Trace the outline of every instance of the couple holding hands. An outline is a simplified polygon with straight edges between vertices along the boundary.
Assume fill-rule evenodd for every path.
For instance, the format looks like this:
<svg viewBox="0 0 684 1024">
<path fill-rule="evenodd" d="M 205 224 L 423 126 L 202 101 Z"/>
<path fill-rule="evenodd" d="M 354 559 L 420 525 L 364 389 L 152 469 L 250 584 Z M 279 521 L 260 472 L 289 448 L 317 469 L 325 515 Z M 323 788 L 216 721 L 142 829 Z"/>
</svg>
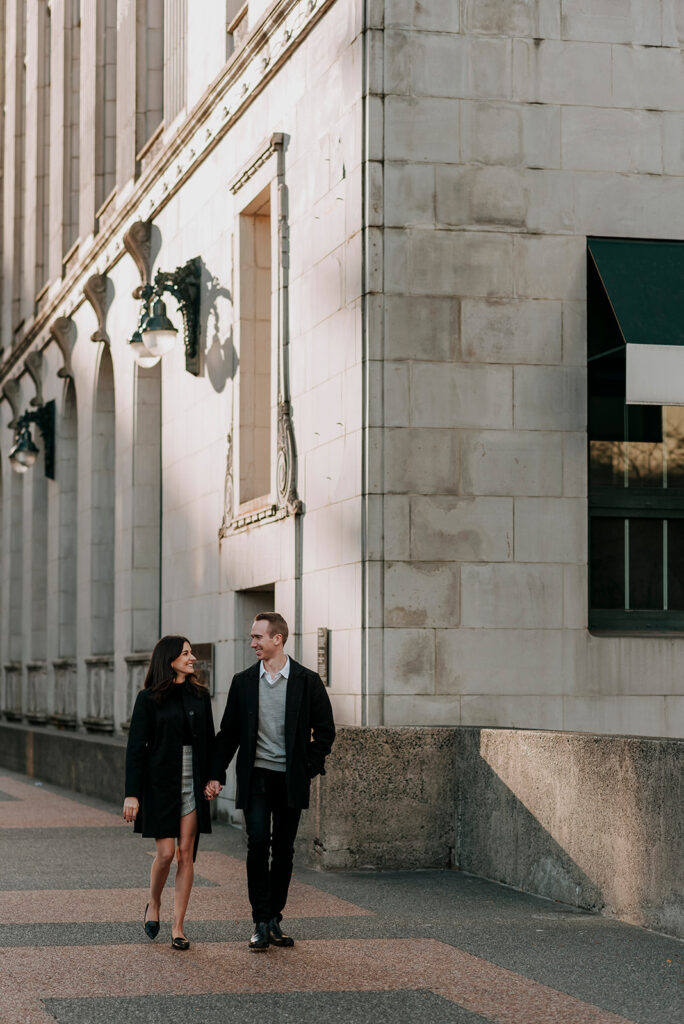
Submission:
<svg viewBox="0 0 684 1024">
<path fill-rule="evenodd" d="M 186 637 L 164 636 L 154 648 L 143 689 L 138 694 L 132 715 L 127 745 L 124 820 L 135 823 L 135 831 L 156 840 L 156 855 L 151 867 L 150 896 L 144 915 L 144 930 L 151 940 L 158 935 L 162 892 L 174 857 L 177 861 L 172 932 L 172 948 L 186 951 L 190 944 L 184 932 L 184 919 L 192 887 L 199 833 L 211 831 L 209 802 L 220 793 L 227 768 L 236 752 L 237 806 L 244 811 L 247 840 L 247 880 L 254 927 L 248 948 L 263 952 L 269 945 L 292 946 L 295 941 L 281 930 L 281 921 L 292 873 L 294 843 L 302 809 L 308 808 L 310 780 L 324 771 L 324 763 L 336 735 L 330 701 L 319 675 L 290 659 L 284 650 L 289 626 L 279 613 L 258 613 L 251 629 L 251 645 L 258 663 L 233 677 L 219 732 L 215 736 L 209 692 L 193 673 L 195 658 Z"/>
</svg>

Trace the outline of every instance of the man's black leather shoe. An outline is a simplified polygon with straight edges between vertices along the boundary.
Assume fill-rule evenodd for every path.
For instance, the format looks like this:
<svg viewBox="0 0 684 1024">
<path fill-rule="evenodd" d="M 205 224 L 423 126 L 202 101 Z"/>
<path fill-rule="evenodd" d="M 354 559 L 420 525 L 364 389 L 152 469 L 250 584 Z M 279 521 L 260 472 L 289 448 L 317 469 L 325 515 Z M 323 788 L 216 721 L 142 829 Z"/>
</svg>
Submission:
<svg viewBox="0 0 684 1024">
<path fill-rule="evenodd" d="M 249 948 L 253 951 L 264 951 L 268 949 L 269 943 L 269 924 L 266 922 L 256 922 L 254 932 L 249 941 Z"/>
<path fill-rule="evenodd" d="M 294 939 L 284 933 L 281 928 L 280 924 L 276 918 L 272 918 L 268 923 L 268 932 L 269 940 L 272 945 L 283 947 L 292 947 L 294 944 Z"/>
</svg>

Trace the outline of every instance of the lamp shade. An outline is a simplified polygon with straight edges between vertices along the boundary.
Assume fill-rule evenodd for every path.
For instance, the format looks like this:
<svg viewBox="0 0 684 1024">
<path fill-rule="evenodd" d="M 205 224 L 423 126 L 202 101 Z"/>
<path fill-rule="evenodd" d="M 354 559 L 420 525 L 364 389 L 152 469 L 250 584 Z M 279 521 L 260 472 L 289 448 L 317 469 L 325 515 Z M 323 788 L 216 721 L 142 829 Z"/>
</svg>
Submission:
<svg viewBox="0 0 684 1024">
<path fill-rule="evenodd" d="M 143 345 L 152 356 L 162 357 L 174 347 L 177 330 L 167 316 L 165 303 L 159 298 L 154 301 L 151 313 L 144 324 L 141 332 Z"/>
<path fill-rule="evenodd" d="M 20 474 L 25 473 L 30 467 L 34 465 L 39 454 L 39 450 L 34 443 L 29 430 L 27 426 L 23 426 L 20 431 L 16 441 L 9 453 L 9 457 L 13 470 Z"/>
</svg>

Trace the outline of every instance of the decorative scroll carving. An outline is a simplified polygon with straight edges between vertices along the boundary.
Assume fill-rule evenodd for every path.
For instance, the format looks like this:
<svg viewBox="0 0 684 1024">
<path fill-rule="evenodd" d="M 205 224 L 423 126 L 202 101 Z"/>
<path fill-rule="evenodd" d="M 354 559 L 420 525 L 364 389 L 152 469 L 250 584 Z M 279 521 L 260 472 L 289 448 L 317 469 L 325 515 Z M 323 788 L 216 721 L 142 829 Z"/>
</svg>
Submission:
<svg viewBox="0 0 684 1024">
<path fill-rule="evenodd" d="M 71 366 L 71 353 L 73 346 L 75 332 L 73 322 L 70 317 L 58 317 L 50 324 L 49 331 L 50 338 L 55 341 L 60 349 L 64 360 L 64 364 L 57 372 L 57 376 L 63 378 L 70 378 L 73 376 Z"/>
<path fill-rule="evenodd" d="M 3 711 L 5 716 L 8 720 L 18 721 L 22 719 L 23 715 L 22 686 L 22 665 L 18 662 L 10 662 L 5 664 L 5 699 Z"/>
<path fill-rule="evenodd" d="M 82 720 L 87 730 L 93 732 L 105 732 L 110 733 L 114 731 L 113 708 L 114 668 L 113 659 L 109 656 L 86 658 L 87 678 L 87 716 Z"/>
<path fill-rule="evenodd" d="M 65 658 L 53 660 L 54 678 L 55 685 L 54 692 L 54 708 L 49 720 L 55 725 L 64 728 L 75 728 L 77 724 L 77 668 L 75 659 Z"/>
<path fill-rule="evenodd" d="M 43 662 L 29 662 L 27 666 L 27 702 L 26 717 L 28 721 L 34 724 L 43 724 L 47 722 L 48 715 L 47 710 L 47 665 Z"/>
<path fill-rule="evenodd" d="M 12 409 L 12 418 L 8 424 L 9 429 L 14 429 L 21 413 L 20 404 L 20 387 L 18 379 L 14 378 L 7 379 L 0 393 L 0 397 L 5 398 L 9 403 Z"/>
<path fill-rule="evenodd" d="M 279 403 L 278 411 L 277 463 L 276 470 L 277 504 L 282 508 L 286 508 L 289 513 L 298 514 L 302 512 L 302 504 L 297 495 L 295 479 L 296 455 L 289 401 L 283 400 Z"/>
<path fill-rule="evenodd" d="M 39 407 L 43 405 L 42 389 L 42 377 L 43 357 L 40 351 L 33 350 L 27 354 L 25 361 L 25 366 L 33 381 L 36 391 L 35 396 L 31 399 L 29 404 L 35 407 Z"/>
<path fill-rule="evenodd" d="M 222 523 L 219 532 L 220 537 L 225 536 L 230 527 L 233 516 L 234 500 L 233 459 L 233 449 L 232 434 L 229 430 L 227 438 L 226 465 L 224 483 L 224 511 Z"/>
<path fill-rule="evenodd" d="M 105 327 L 106 309 L 106 275 L 94 274 L 84 283 L 84 294 L 95 312 L 98 323 L 98 329 L 91 336 L 91 341 L 110 343 Z"/>
<path fill-rule="evenodd" d="M 123 243 L 126 250 L 132 257 L 140 274 L 142 284 L 148 283 L 150 278 L 151 264 L 151 221 L 136 221 L 123 236 Z M 141 298 L 136 288 L 133 293 L 133 298 Z"/>
</svg>

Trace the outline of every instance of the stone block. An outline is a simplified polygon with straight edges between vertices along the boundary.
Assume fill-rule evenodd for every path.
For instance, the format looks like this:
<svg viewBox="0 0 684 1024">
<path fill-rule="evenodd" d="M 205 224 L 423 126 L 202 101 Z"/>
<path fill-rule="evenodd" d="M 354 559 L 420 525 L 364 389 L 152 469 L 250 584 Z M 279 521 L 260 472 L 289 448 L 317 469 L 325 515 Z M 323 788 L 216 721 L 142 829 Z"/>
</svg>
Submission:
<svg viewBox="0 0 684 1024">
<path fill-rule="evenodd" d="M 465 32 L 483 33 L 507 37 L 524 37 L 541 38 L 558 37 L 560 28 L 560 19 L 558 5 L 549 3 L 545 0 L 479 0 L 465 0 L 463 12 L 463 28 Z"/>
<path fill-rule="evenodd" d="M 662 173 L 662 119 L 659 113 L 650 111 L 573 107 L 564 107 L 561 116 L 561 159 L 563 168 L 573 170 Z"/>
<path fill-rule="evenodd" d="M 659 46 L 661 42 L 661 5 L 650 0 L 631 0 L 627 3 L 616 4 L 611 0 L 593 0 L 588 4 L 583 0 L 563 0 L 561 30 L 563 39 L 614 43 L 641 44 Z"/>
<path fill-rule="evenodd" d="M 414 97 L 409 98 L 390 96 L 385 99 L 385 159 L 392 160 L 457 163 L 459 159 L 459 103 L 458 99 Z"/>
<path fill-rule="evenodd" d="M 665 697 L 636 697 L 622 695 L 616 696 L 598 696 L 594 697 L 564 696 L 564 711 L 563 728 L 569 731 L 584 733 L 595 733 L 620 734 L 624 736 L 643 736 L 662 737 L 668 735 L 665 713 Z"/>
<path fill-rule="evenodd" d="M 405 233 L 398 251 L 407 250 L 407 274 L 399 282 L 392 266 L 388 270 L 388 291 L 396 290 L 417 294 L 485 296 L 508 296 L 512 293 L 513 277 L 512 255 L 513 239 L 509 235 L 493 232 L 479 232 L 433 231 L 415 229 Z"/>
<path fill-rule="evenodd" d="M 578 367 L 562 367 L 520 366 L 515 368 L 515 399 L 514 422 L 517 429 L 580 431 L 585 429 L 587 416 L 586 370 Z"/>
<path fill-rule="evenodd" d="M 656 47 L 614 46 L 613 51 L 613 96 L 611 105 L 629 107 L 679 111 L 681 107 L 681 96 L 684 89 L 684 70 L 679 49 L 668 49 Z"/>
<path fill-rule="evenodd" d="M 436 219 L 438 224 L 456 226 L 498 225 L 512 227 L 524 225 L 527 211 L 528 198 L 524 183 L 524 176 L 522 170 L 506 167 L 485 166 L 481 167 L 438 167 L 436 175 Z"/>
<path fill-rule="evenodd" d="M 437 726 L 454 726 L 460 724 L 460 698 L 452 696 L 410 695 L 399 695 L 387 694 L 384 699 L 384 721 L 386 726 L 393 727 L 409 726 L 418 721 L 431 724 L 427 728 Z"/>
<path fill-rule="evenodd" d="M 435 218 L 435 170 L 431 165 L 411 164 L 393 164 L 388 162 L 385 166 L 384 189 L 384 202 L 385 224 L 389 227 L 434 224 Z"/>
<path fill-rule="evenodd" d="M 410 556 L 410 498 L 407 496 L 390 494 L 383 497 L 383 531 L 384 557 L 393 560 L 407 560 Z"/>
<path fill-rule="evenodd" d="M 411 425 L 419 427 L 457 427 L 506 428 L 512 426 L 512 369 L 504 366 L 482 366 L 429 363 L 423 364 L 411 365 L 410 382 L 411 408 Z"/>
<path fill-rule="evenodd" d="M 525 220 L 525 226 L 530 235 L 538 234 L 549 235 L 571 234 L 575 232 L 574 172 L 542 169 L 526 169 L 523 180 L 527 201 Z"/>
<path fill-rule="evenodd" d="M 581 662 L 586 659 L 584 637 L 567 630 L 511 629 L 461 629 L 439 630 L 436 635 L 436 692 L 462 695 L 521 696 L 543 695 L 558 696 L 577 690 L 576 680 L 585 676 Z"/>
<path fill-rule="evenodd" d="M 582 367 L 586 365 L 587 355 L 587 309 L 586 300 L 563 302 L 562 311 L 563 328 L 562 332 L 563 342 L 563 356 L 562 360 L 563 364 Z"/>
<path fill-rule="evenodd" d="M 684 176 L 684 114 L 677 112 L 662 113 L 663 141 L 663 173 L 670 175 Z"/>
<path fill-rule="evenodd" d="M 587 436 L 585 432 L 572 433 L 566 432 L 563 436 L 563 494 L 568 497 L 578 497 L 583 498 L 587 496 L 588 482 L 588 467 Z"/>
<path fill-rule="evenodd" d="M 540 562 L 587 563 L 587 506 L 585 498 L 548 498 L 544 497 L 526 498 L 515 498 L 514 521 L 515 538 L 514 557 L 519 562 Z"/>
<path fill-rule="evenodd" d="M 385 425 L 395 427 L 410 425 L 411 403 L 409 395 L 409 366 L 404 362 L 397 362 L 391 361 L 384 364 L 383 372 L 384 378 L 384 401 L 383 405 Z M 440 426 L 445 424 L 434 424 Z"/>
<path fill-rule="evenodd" d="M 478 163 L 519 166 L 523 154 L 522 127 L 524 108 L 507 103 L 499 103 L 480 101 L 463 101 L 461 109 L 461 156 L 464 163 Z"/>
<path fill-rule="evenodd" d="M 414 496 L 410 502 L 410 545 L 411 557 L 420 560 L 433 560 L 475 562 L 502 562 L 512 559 L 513 537 L 513 501 L 509 498 L 462 498 L 443 496 Z"/>
<path fill-rule="evenodd" d="M 469 431 L 464 435 L 462 443 L 462 493 L 484 495 L 560 495 L 562 491 L 562 434 L 536 431 L 517 431 Z"/>
<path fill-rule="evenodd" d="M 561 106 L 533 104 L 522 107 L 522 133 L 523 159 L 525 166 L 533 168 L 560 168 Z"/>
<path fill-rule="evenodd" d="M 410 88 L 410 70 L 412 35 L 410 31 L 386 27 L 384 34 L 384 94 L 408 95 Z"/>
<path fill-rule="evenodd" d="M 562 626 L 563 579 L 561 566 L 494 563 L 487 565 L 463 565 L 461 569 L 461 621 L 463 626 L 514 628 L 557 628 Z"/>
<path fill-rule="evenodd" d="M 515 291 L 519 297 L 570 300 L 581 300 L 586 298 L 586 240 L 582 237 L 519 235 L 514 238 Z"/>
<path fill-rule="evenodd" d="M 446 297 L 399 295 L 387 295 L 385 301 L 385 323 L 384 336 L 386 357 L 392 359 L 405 359 L 450 361 L 458 356 L 459 322 L 460 305 L 458 300 Z"/>
<path fill-rule="evenodd" d="M 392 428 L 383 431 L 384 451 L 384 490 L 390 493 L 454 494 L 459 492 L 459 475 L 460 461 L 458 432 L 451 429 Z"/>
<path fill-rule="evenodd" d="M 557 364 L 561 358 L 561 334 L 562 328 L 561 305 L 558 301 L 534 300 L 530 301 L 463 299 L 461 317 L 462 357 L 465 361 L 521 364 Z"/>
<path fill-rule="evenodd" d="M 398 628 L 453 627 L 459 623 L 459 568 L 457 564 L 442 562 L 387 562 L 385 564 L 384 583 L 385 611 L 384 620 L 385 627 Z"/>
<path fill-rule="evenodd" d="M 577 174 L 575 182 L 575 228 L 582 235 L 615 235 L 617 223 L 621 237 L 664 238 L 676 238 L 684 236 L 684 207 L 679 201 L 681 184 L 678 178 L 654 175 L 617 175 L 597 172 L 590 174 Z"/>
<path fill-rule="evenodd" d="M 383 0 L 385 26 L 400 25 L 425 31 L 448 32 L 460 32 L 460 8 L 458 3 L 446 2 L 433 3 L 415 2 L 415 0 Z"/>
<path fill-rule="evenodd" d="M 613 49 L 609 44 L 576 42 L 553 40 L 514 39 L 512 44 L 513 98 L 525 102 L 551 104 L 610 107 L 614 105 L 612 69 Z M 624 105 L 643 106 L 647 104 L 639 102 Z"/>
<path fill-rule="evenodd" d="M 511 99 L 511 41 L 507 38 L 490 38 L 467 35 L 448 35 L 440 33 L 413 35 L 410 74 L 411 91 L 415 95 L 493 99 Z"/>
<path fill-rule="evenodd" d="M 588 624 L 588 565 L 565 565 L 564 570 L 564 600 L 563 608 L 564 612 L 563 621 L 567 629 L 586 631 Z M 586 644 L 586 634 L 582 633 L 583 638 Z"/>
<path fill-rule="evenodd" d="M 389 694 L 434 694 L 435 643 L 435 634 L 433 629 L 385 628 L 383 638 L 384 664 L 384 693 Z"/>
<path fill-rule="evenodd" d="M 559 696 L 509 696 L 492 693 L 480 695 L 465 695 L 461 697 L 461 724 L 465 726 L 510 727 L 536 729 L 561 729 L 563 722 L 563 699 Z"/>
</svg>

